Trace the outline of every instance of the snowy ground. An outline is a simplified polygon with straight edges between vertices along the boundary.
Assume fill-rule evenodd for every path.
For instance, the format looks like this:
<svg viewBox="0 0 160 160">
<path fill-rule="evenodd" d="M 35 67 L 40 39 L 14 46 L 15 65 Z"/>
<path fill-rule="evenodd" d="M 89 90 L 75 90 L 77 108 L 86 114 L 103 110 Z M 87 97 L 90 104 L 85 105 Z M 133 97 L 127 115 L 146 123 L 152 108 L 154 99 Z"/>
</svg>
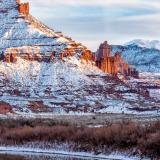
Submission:
<svg viewBox="0 0 160 160">
<path fill-rule="evenodd" d="M 71 114 L 75 113 L 79 114 L 88 113 L 117 113 L 140 114 L 150 114 L 159 115 L 160 111 L 159 104 L 160 106 L 159 88 L 160 90 L 159 74 L 142 73 L 139 79 L 124 80 L 116 79 L 109 75 L 102 73 L 94 64 L 78 60 L 76 57 L 70 57 L 62 61 L 57 61 L 50 63 L 31 61 L 26 61 L 20 58 L 16 63 L 12 64 L 1 62 L 0 67 L 0 101 L 5 102 L 11 105 L 13 109 L 13 112 L 21 115 L 26 114 L 46 113 L 63 114 Z M 149 92 L 149 96 L 145 94 L 146 88 Z M 37 106 L 36 110 L 33 106 Z"/>
<path fill-rule="evenodd" d="M 118 152 L 114 152 L 110 154 L 107 155 L 103 154 L 96 155 L 93 153 L 81 152 L 77 152 L 67 151 L 65 147 L 65 150 L 59 150 L 49 149 L 31 148 L 28 147 L 28 148 L 22 146 L 20 147 L 5 147 L 1 146 L 0 149 L 0 153 L 7 154 L 21 155 L 25 156 L 30 155 L 30 156 L 32 155 L 36 156 L 37 155 L 47 155 L 51 157 L 57 155 L 63 156 L 67 156 L 71 158 L 89 159 L 110 160 L 149 160 L 149 158 L 143 158 L 136 156 L 130 156 L 129 154 L 125 153 L 123 154 Z"/>
<path fill-rule="evenodd" d="M 145 86 L 147 86 L 150 93 L 150 96 L 153 98 L 157 98 L 155 99 L 160 100 L 160 73 L 144 73 L 146 72 L 140 74 L 141 79 L 140 80 L 140 82 L 142 82 L 148 84 Z"/>
</svg>

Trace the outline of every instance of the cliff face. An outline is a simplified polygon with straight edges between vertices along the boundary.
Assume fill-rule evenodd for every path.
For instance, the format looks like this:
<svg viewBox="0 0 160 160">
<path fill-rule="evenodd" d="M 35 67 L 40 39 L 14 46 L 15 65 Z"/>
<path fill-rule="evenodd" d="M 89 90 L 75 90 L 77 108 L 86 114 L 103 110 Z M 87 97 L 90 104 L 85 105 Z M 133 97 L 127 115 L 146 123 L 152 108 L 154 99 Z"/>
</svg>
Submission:
<svg viewBox="0 0 160 160">
<path fill-rule="evenodd" d="M 69 55 L 76 55 L 80 58 L 84 58 L 88 60 L 92 60 L 92 53 L 88 51 L 86 47 L 79 43 L 72 40 L 72 39 L 65 36 L 61 33 L 56 32 L 40 22 L 35 18 L 29 14 L 29 3 L 21 3 L 20 0 L 4 0 L 0 2 L 0 40 L 0 59 L 9 62 L 15 62 L 18 56 L 30 60 L 49 61 L 55 58 L 62 58 Z M 88 57 L 88 53 L 90 54 Z M 90 59 L 86 58 L 89 57 Z"/>
</svg>

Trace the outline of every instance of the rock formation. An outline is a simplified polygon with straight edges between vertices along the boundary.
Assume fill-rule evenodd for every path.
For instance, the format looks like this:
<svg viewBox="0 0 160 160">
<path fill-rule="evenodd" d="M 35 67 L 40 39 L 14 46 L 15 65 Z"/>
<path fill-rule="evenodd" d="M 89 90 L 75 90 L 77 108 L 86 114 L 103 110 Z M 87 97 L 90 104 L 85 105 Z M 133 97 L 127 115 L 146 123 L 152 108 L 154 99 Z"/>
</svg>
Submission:
<svg viewBox="0 0 160 160">
<path fill-rule="evenodd" d="M 17 57 L 20 57 L 26 60 L 34 61 L 39 61 L 50 62 L 59 59 L 63 60 L 66 57 L 71 56 L 75 56 L 82 60 L 91 61 L 95 61 L 95 57 L 93 53 L 80 43 L 76 42 L 69 37 L 64 36 L 61 32 L 56 32 L 45 25 L 33 17 L 29 12 L 29 3 L 23 3 L 19 0 L 4 0 L 0 2 L 0 24 L 1 28 L 0 33 L 0 59 L 6 62 L 13 63 L 17 61 Z M 110 73 L 116 76 L 118 72 L 127 75 L 132 75 L 137 76 L 137 72 L 126 63 L 124 63 L 123 59 L 120 53 L 118 51 L 113 57 L 111 54 L 112 47 L 106 42 L 100 45 L 96 61 L 97 66 L 106 73 Z"/>
<path fill-rule="evenodd" d="M 27 60 L 35 60 L 49 62 L 55 59 L 62 59 L 67 56 L 77 55 L 78 58 L 88 60 L 93 60 L 93 54 L 84 46 L 80 43 L 74 41 L 70 38 L 65 36 L 60 32 L 56 32 L 45 25 L 33 17 L 29 12 L 29 3 L 23 3 L 19 0 L 4 0 L 0 2 L 0 24 L 1 28 L 0 33 L 0 59 L 9 62 L 15 62 L 19 56 Z"/>
<path fill-rule="evenodd" d="M 106 40 L 105 42 L 101 44 L 97 52 L 96 63 L 97 66 L 102 70 L 107 73 L 109 73 L 113 75 L 117 75 L 119 73 L 128 76 L 132 76 L 138 78 L 138 71 L 137 73 L 136 69 L 130 67 L 128 63 L 125 63 L 122 57 L 120 52 L 116 52 L 114 56 L 112 56 L 112 48 L 108 43 Z"/>
<path fill-rule="evenodd" d="M 5 114 L 14 112 L 12 110 L 12 106 L 9 104 L 2 101 L 0 101 L 0 114 Z"/>
<path fill-rule="evenodd" d="M 130 75 L 137 72 L 129 66 L 123 59 L 119 51 L 112 57 L 112 47 L 106 43 L 101 44 L 96 60 L 97 66 L 87 62 L 95 61 L 95 55 L 80 43 L 74 41 L 69 37 L 64 36 L 61 32 L 56 32 L 43 24 L 29 14 L 29 3 L 21 3 L 20 0 L 0 0 L 0 61 L 12 62 L 11 64 L 7 64 L 4 62 L 0 62 L 0 114 L 19 113 L 15 115 L 29 115 L 41 112 L 62 113 L 62 114 L 71 113 L 103 113 L 138 113 L 139 110 L 146 110 L 147 115 L 151 109 L 155 115 L 159 109 L 159 97 L 156 90 L 155 94 L 150 99 L 149 94 L 152 96 L 153 90 L 148 94 L 147 87 L 159 87 L 157 80 L 151 84 L 150 81 L 151 78 L 144 83 L 144 79 L 139 81 L 135 81 L 127 79 L 125 80 L 105 74 L 100 69 L 107 73 L 115 75 L 119 73 Z M 45 62 L 54 62 L 52 63 L 40 63 Z M 85 60 L 82 64 L 80 60 Z"/>
<path fill-rule="evenodd" d="M 21 3 L 20 0 L 17 0 L 19 13 L 26 15 L 30 14 L 29 13 L 29 3 Z"/>
</svg>

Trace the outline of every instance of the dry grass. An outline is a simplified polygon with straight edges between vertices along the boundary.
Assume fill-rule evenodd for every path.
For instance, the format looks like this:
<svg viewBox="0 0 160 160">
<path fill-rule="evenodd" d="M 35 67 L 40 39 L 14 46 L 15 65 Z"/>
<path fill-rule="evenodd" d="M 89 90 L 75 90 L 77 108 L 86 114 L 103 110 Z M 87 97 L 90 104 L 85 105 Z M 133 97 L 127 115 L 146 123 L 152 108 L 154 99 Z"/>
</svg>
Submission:
<svg viewBox="0 0 160 160">
<path fill-rule="evenodd" d="M 27 160 L 25 158 L 21 156 L 11 155 L 2 154 L 2 156 L 0 153 L 0 160 Z"/>
<path fill-rule="evenodd" d="M 160 121 L 152 122 L 144 125 L 132 122 L 120 123 L 111 124 L 107 126 L 99 128 L 92 128 L 71 126 L 62 122 L 56 122 L 51 120 L 47 120 L 23 121 L 25 120 L 17 121 L 5 121 L 1 120 L 0 123 L 0 142 L 4 144 L 23 144 L 27 142 L 41 141 L 53 143 L 58 141 L 60 143 L 67 142 L 75 144 L 75 150 L 88 151 L 106 150 L 109 148 L 115 150 L 131 150 L 134 148 L 136 148 L 135 154 L 140 153 L 138 154 L 160 157 Z"/>
</svg>

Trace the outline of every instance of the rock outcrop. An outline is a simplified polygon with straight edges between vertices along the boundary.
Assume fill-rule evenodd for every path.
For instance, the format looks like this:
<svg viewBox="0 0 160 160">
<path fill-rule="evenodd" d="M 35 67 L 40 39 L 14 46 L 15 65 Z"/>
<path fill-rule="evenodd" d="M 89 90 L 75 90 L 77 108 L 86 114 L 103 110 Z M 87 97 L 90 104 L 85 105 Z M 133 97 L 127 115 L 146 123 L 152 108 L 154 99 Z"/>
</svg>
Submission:
<svg viewBox="0 0 160 160">
<path fill-rule="evenodd" d="M 21 14 L 28 15 L 29 13 L 29 3 L 21 3 L 20 0 L 17 0 L 18 5 L 18 9 Z"/>
<path fill-rule="evenodd" d="M 90 51 L 84 46 L 80 43 L 76 42 L 70 38 L 65 36 L 60 32 L 56 32 L 52 29 L 48 27 L 32 16 L 29 12 L 29 3 L 23 3 L 19 0 L 4 0 L 0 2 L 0 24 L 1 28 L 0 35 L 0 59 L 7 62 L 16 62 L 17 57 L 21 57 L 27 60 L 33 60 L 49 62 L 55 59 L 62 59 L 68 56 L 76 56 L 80 59 L 91 60 L 95 59 L 91 51 Z"/>
<path fill-rule="evenodd" d="M 138 78 L 138 73 L 135 68 L 130 67 L 128 63 L 125 63 L 122 57 L 120 52 L 116 52 L 114 56 L 112 56 L 112 48 L 108 43 L 106 40 L 105 42 L 101 44 L 97 52 L 96 63 L 97 66 L 102 70 L 107 73 L 109 73 L 113 75 L 117 75 L 119 73 L 128 76 L 132 76 Z"/>
<path fill-rule="evenodd" d="M 0 101 L 0 114 L 5 114 L 14 112 L 12 110 L 12 106 L 9 104 L 2 101 Z"/>
<path fill-rule="evenodd" d="M 75 56 L 81 60 L 91 61 L 95 61 L 95 57 L 93 53 L 80 43 L 73 40 L 70 37 L 64 36 L 62 32 L 56 32 L 52 29 L 48 27 L 32 16 L 29 12 L 29 3 L 23 3 L 19 0 L 4 0 L 0 2 L 0 24 L 1 28 L 0 35 L 0 60 L 10 63 L 16 62 L 18 57 L 20 57 L 26 60 L 44 62 L 51 62 L 58 59 L 62 60 L 66 57 L 71 56 Z M 118 72 L 127 75 L 134 75 L 136 78 L 138 75 L 135 69 L 131 68 L 127 63 L 124 63 L 123 59 L 118 51 L 113 57 L 111 54 L 112 47 L 105 42 L 100 45 L 96 62 L 97 66 L 106 73 L 110 73 L 116 76 Z"/>
</svg>

